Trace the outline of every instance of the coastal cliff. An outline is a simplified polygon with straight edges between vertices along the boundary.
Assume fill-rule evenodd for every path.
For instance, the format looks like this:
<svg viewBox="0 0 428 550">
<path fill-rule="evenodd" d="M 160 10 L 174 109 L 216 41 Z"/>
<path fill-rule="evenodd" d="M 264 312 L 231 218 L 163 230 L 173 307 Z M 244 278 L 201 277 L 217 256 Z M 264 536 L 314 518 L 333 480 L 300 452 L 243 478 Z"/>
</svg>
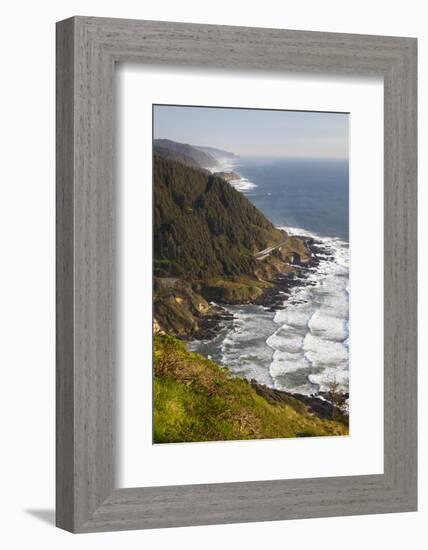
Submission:
<svg viewBox="0 0 428 550">
<path fill-rule="evenodd" d="M 294 286 L 311 285 L 310 274 L 328 254 L 314 238 L 295 236 L 277 228 L 240 192 L 229 183 L 238 174 L 210 173 L 193 159 L 189 162 L 182 158 L 188 148 L 170 148 L 165 156 L 158 143 L 153 160 L 154 200 L 154 272 L 153 295 L 154 369 L 154 443 L 344 435 L 348 434 L 348 416 L 345 405 L 346 395 L 332 390 L 330 394 L 306 395 L 290 393 L 233 375 L 229 369 L 186 349 L 185 340 L 211 341 L 223 327 L 232 326 L 234 305 L 255 304 L 275 313 L 283 307 Z"/>
<path fill-rule="evenodd" d="M 296 266 L 308 264 L 312 258 L 310 248 L 303 239 L 289 235 L 284 231 L 277 229 L 243 194 L 236 190 L 222 177 L 208 173 L 204 170 L 155 154 L 153 159 L 154 189 L 154 328 L 182 338 L 205 337 L 213 334 L 215 323 L 228 314 L 220 308 L 221 304 L 263 303 L 265 299 L 271 304 L 273 297 L 284 290 L 297 274 Z"/>
</svg>

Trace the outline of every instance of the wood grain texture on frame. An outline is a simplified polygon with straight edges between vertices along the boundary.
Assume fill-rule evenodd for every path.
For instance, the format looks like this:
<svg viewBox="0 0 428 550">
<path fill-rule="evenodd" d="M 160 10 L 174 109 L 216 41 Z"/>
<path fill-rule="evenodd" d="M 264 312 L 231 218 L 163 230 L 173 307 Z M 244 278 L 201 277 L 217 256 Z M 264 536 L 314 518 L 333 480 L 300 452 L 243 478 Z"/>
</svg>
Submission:
<svg viewBox="0 0 428 550">
<path fill-rule="evenodd" d="M 57 526 L 73 532 L 83 532 L 290 519 L 295 518 L 412 511 L 417 507 L 416 298 L 416 148 L 416 39 L 406 38 L 97 18 L 75 17 L 57 23 Z M 120 489 L 114 487 L 115 449 L 115 208 L 113 103 L 115 62 L 261 71 L 333 72 L 338 74 L 381 75 L 384 80 L 384 253 L 384 407 L 384 474 L 343 477 Z"/>
</svg>

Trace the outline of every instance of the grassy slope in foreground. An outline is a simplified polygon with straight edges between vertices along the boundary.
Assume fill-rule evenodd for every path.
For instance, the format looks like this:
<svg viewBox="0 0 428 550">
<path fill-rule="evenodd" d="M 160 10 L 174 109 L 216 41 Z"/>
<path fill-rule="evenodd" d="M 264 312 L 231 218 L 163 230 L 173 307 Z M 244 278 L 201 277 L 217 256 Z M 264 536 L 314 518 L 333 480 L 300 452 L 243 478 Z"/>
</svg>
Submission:
<svg viewBox="0 0 428 550">
<path fill-rule="evenodd" d="M 302 403 L 291 397 L 287 403 L 275 404 L 270 403 L 263 397 L 258 395 L 246 380 L 232 377 L 229 371 L 195 353 L 189 352 L 181 341 L 166 335 L 156 335 L 154 341 L 154 443 L 161 443 L 278 438 L 317 436 L 345 435 L 349 432 L 343 424 L 330 420 L 323 420 L 309 413 Z"/>
</svg>

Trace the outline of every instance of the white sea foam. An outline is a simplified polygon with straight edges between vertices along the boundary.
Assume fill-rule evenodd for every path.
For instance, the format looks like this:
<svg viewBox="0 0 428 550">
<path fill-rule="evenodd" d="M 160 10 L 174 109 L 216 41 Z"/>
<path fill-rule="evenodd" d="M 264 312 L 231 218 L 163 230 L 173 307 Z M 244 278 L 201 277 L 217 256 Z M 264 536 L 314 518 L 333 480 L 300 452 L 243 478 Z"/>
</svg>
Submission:
<svg viewBox="0 0 428 550">
<path fill-rule="evenodd" d="M 220 363 L 228 366 L 234 374 L 250 379 L 254 378 L 261 383 L 272 386 L 273 382 L 267 367 L 271 362 L 273 352 L 266 344 L 266 339 L 275 331 L 275 324 L 273 320 L 273 314 L 265 311 L 263 307 L 251 305 L 232 306 L 228 308 L 234 315 L 232 326 L 220 345 Z"/>
<path fill-rule="evenodd" d="M 273 321 L 281 326 L 266 342 L 274 351 L 270 367 L 270 374 L 277 388 L 292 391 L 310 394 L 317 390 L 325 390 L 330 382 L 334 379 L 347 391 L 349 380 L 349 330 L 348 326 L 349 304 L 349 293 L 348 284 L 349 274 L 348 245 L 339 239 L 320 237 L 300 228 L 284 228 L 289 234 L 316 238 L 327 252 L 318 256 L 321 260 L 318 267 L 309 275 L 308 281 L 316 284 L 300 287 L 295 287 L 283 310 L 278 311 Z"/>
<path fill-rule="evenodd" d="M 327 314 L 321 310 L 318 310 L 311 319 L 308 325 L 311 334 L 325 340 L 336 342 L 343 342 L 347 335 L 346 326 L 342 318 L 335 317 L 333 313 L 331 315 Z"/>
<path fill-rule="evenodd" d="M 308 379 L 311 384 L 317 387 L 319 391 L 329 391 L 329 385 L 333 382 L 337 383 L 341 387 L 343 391 L 348 391 L 349 387 L 349 372 L 348 367 L 336 367 L 327 367 L 319 373 L 312 373 L 308 375 Z"/>
<path fill-rule="evenodd" d="M 230 180 L 230 185 L 239 191 L 243 193 L 244 193 L 253 189 L 257 187 L 258 186 L 254 183 L 245 178 L 241 178 L 241 179 Z"/>
<path fill-rule="evenodd" d="M 206 168 L 212 173 L 219 172 L 230 172 L 232 171 L 238 174 L 239 179 L 230 180 L 229 184 L 240 192 L 245 193 L 254 189 L 258 187 L 255 183 L 244 177 L 236 171 L 236 161 L 229 159 L 221 159 L 216 166 Z"/>
<path fill-rule="evenodd" d="M 267 345 L 276 351 L 291 353 L 295 354 L 301 351 L 303 346 L 304 336 L 301 330 L 295 329 L 288 325 L 285 324 L 280 328 L 276 332 L 266 340 Z"/>
<path fill-rule="evenodd" d="M 221 364 L 226 365 L 237 375 L 249 379 L 254 378 L 261 383 L 292 392 L 311 394 L 327 390 L 331 381 L 336 380 L 344 391 L 348 391 L 349 377 L 349 287 L 349 250 L 347 244 L 339 239 L 322 237 L 301 229 L 284 227 L 289 234 L 315 238 L 326 252 L 317 267 L 311 270 L 306 280 L 309 284 L 294 287 L 284 303 L 285 307 L 273 313 L 259 306 L 249 305 L 229 307 L 235 318 L 228 332 L 209 344 L 216 352 L 207 349 Z"/>
</svg>

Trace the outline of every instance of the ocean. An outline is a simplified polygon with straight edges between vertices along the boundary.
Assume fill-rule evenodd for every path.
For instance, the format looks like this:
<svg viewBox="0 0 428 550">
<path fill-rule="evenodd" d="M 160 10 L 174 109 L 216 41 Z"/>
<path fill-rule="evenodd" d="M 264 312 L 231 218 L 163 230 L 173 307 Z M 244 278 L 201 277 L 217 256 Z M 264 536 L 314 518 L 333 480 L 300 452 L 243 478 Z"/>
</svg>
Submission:
<svg viewBox="0 0 428 550">
<path fill-rule="evenodd" d="M 240 158 L 232 164 L 225 164 L 222 169 L 236 171 L 242 179 L 229 182 L 247 197 L 273 224 L 286 230 L 290 234 L 309 236 L 321 241 L 328 254 L 310 274 L 306 285 L 293 288 L 284 308 L 274 312 L 265 310 L 262 306 L 246 305 L 226 307 L 234 314 L 234 320 L 225 324 L 214 340 L 189 342 L 187 347 L 229 368 L 236 375 L 282 390 L 310 395 L 326 390 L 333 380 L 340 384 L 343 391 L 349 391 L 349 230 L 348 207 L 349 196 L 348 164 L 345 160 Z"/>
</svg>

